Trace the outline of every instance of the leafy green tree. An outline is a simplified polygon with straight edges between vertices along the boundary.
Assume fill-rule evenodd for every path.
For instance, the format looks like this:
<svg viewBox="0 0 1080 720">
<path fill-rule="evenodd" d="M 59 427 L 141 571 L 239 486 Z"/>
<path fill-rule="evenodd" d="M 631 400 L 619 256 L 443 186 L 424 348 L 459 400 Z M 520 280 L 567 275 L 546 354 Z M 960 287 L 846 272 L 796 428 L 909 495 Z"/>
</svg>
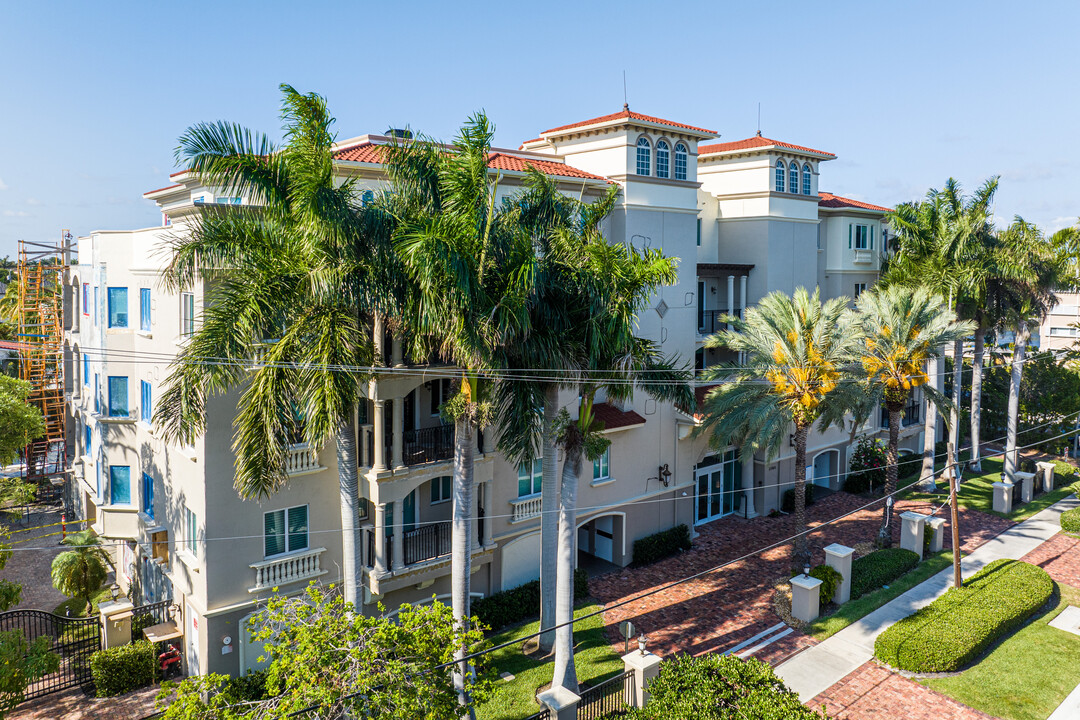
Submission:
<svg viewBox="0 0 1080 720">
<path fill-rule="evenodd" d="M 826 720 L 828 716 L 803 706 L 797 694 L 786 687 L 768 664 L 755 658 L 745 660 L 729 655 L 708 654 L 697 657 L 681 655 L 665 661 L 661 666 L 659 675 L 649 684 L 649 701 L 645 707 L 628 713 L 629 720 L 747 720 Z"/>
<path fill-rule="evenodd" d="M 51 567 L 51 576 L 54 587 L 71 598 L 83 600 L 87 611 L 91 610 L 91 598 L 105 583 L 112 560 L 101 545 L 98 536 L 90 529 L 67 535 L 61 543 L 73 549 L 61 553 L 54 558 Z"/>
<path fill-rule="evenodd" d="M 746 309 L 745 318 L 729 316 L 722 320 L 734 327 L 707 338 L 704 347 L 725 349 L 746 354 L 741 366 L 723 365 L 705 372 L 703 380 L 722 382 L 705 397 L 704 418 L 699 431 L 707 434 L 710 447 L 721 451 L 733 443 L 751 452 L 765 451 L 770 459 L 777 456 L 794 428 L 795 463 L 794 474 L 795 522 L 800 529 L 806 527 L 805 498 L 807 432 L 830 407 L 845 364 L 853 356 L 859 336 L 844 296 L 822 303 L 817 289 L 812 296 L 803 288 L 798 288 L 791 298 L 780 292 L 769 293 L 757 306 Z M 801 571 L 810 560 L 807 536 L 804 532 L 796 538 L 791 568 Z M 837 406 L 832 414 L 842 418 L 847 406 Z"/>
<path fill-rule="evenodd" d="M 22 702 L 28 685 L 57 670 L 60 664 L 60 656 L 52 651 L 52 637 L 48 635 L 39 636 L 29 644 L 21 630 L 0 631 L 0 720 L 4 718 Z"/>
<path fill-rule="evenodd" d="M 4 375 L 0 375 L 0 464 L 5 465 L 12 463 L 18 456 L 19 451 L 43 434 L 45 429 L 44 420 L 40 409 L 27 402 L 32 389 L 31 383 Z"/>
<path fill-rule="evenodd" d="M 1017 433 L 1025 446 L 1036 442 L 1043 451 L 1057 454 L 1071 439 L 1059 437 L 1073 429 L 1076 413 L 1080 412 L 1080 371 L 1072 364 L 1062 363 L 1050 352 L 1039 352 L 1026 358 L 1020 386 Z M 983 409 L 985 429 L 992 436 L 1003 436 L 1007 431 L 1008 403 L 1011 367 L 994 367 L 987 371 Z"/>
<path fill-rule="evenodd" d="M 377 720 L 441 720 L 464 717 L 469 710 L 458 703 L 453 658 L 463 649 L 476 647 L 484 638 L 478 629 L 461 630 L 449 607 L 437 602 L 419 606 L 403 605 L 395 615 L 371 617 L 351 612 L 341 596 L 332 588 L 322 589 L 313 584 L 299 597 L 274 596 L 252 620 L 255 640 L 262 641 L 269 661 L 264 700 L 245 699 L 224 675 L 185 679 L 178 685 L 166 683 L 158 697 L 158 707 L 164 711 L 164 720 L 187 720 L 282 719 L 313 706 L 317 708 L 306 717 L 330 718 L 361 717 Z M 489 695 L 492 681 L 489 673 L 466 677 L 463 682 L 473 700 L 480 703 Z"/>
<path fill-rule="evenodd" d="M 314 447 L 336 445 L 345 599 L 357 606 L 360 565 L 358 470 L 353 416 L 371 372 L 358 369 L 373 363 L 373 339 L 367 320 L 387 311 L 396 266 L 384 217 L 378 209 L 361 205 L 353 178 L 342 182 L 334 173 L 332 119 L 323 98 L 282 85 L 285 144 L 278 148 L 267 137 L 225 122 L 196 124 L 182 135 L 176 158 L 208 184 L 232 195 L 253 198 L 252 206 L 202 206 L 199 216 L 177 233 L 165 274 L 168 286 L 175 292 L 203 280 L 207 299 L 198 328 L 173 363 L 155 418 L 168 440 L 190 442 L 205 430 L 207 398 L 243 387 L 234 424 L 235 487 L 243 499 L 267 498 L 287 482 L 288 447 L 300 439 Z M 204 357 L 224 358 L 227 362 L 203 363 Z"/>
</svg>

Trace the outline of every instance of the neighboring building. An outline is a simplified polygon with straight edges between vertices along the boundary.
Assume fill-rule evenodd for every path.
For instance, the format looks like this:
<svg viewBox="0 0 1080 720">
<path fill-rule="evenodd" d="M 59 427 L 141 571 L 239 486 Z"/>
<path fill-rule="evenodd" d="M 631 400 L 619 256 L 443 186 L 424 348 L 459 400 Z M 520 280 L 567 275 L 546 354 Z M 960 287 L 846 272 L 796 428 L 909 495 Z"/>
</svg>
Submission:
<svg viewBox="0 0 1080 720">
<path fill-rule="evenodd" d="M 1080 331 L 1077 327 L 1080 323 L 1080 293 L 1075 292 L 1057 291 L 1058 302 L 1052 308 L 1038 328 L 1033 328 L 1033 342 L 1042 350 L 1061 351 L 1071 349 L 1080 337 Z"/>
<path fill-rule="evenodd" d="M 273 588 L 296 593 L 309 579 L 340 580 L 341 552 L 336 458 L 332 448 L 291 447 L 289 486 L 262 502 L 241 501 L 233 488 L 232 422 L 239 391 L 209 400 L 206 434 L 188 448 L 165 444 L 150 419 L 169 372 L 168 362 L 196 328 L 205 297 L 201 285 L 174 294 L 161 285 L 164 245 L 201 203 L 245 204 L 248 198 L 223 197 L 184 170 L 171 176 L 175 184 L 144 194 L 163 212 L 163 227 L 124 232 L 97 232 L 79 240 L 80 265 L 72 267 L 70 293 L 79 310 L 68 323 L 73 372 L 72 408 L 79 508 L 103 536 L 124 540 L 117 569 L 125 589 L 137 578 L 146 600 L 172 596 L 182 605 L 187 661 L 192 671 L 238 673 L 255 666 L 259 652 L 245 632 L 247 618 Z M 680 260 L 678 283 L 660 290 L 640 319 L 639 333 L 658 342 L 664 352 L 706 368 L 726 358 L 701 350 L 704 337 L 718 329 L 721 314 L 742 312 L 770 291 L 820 286 L 826 296 L 852 295 L 874 282 L 886 241 L 885 208 L 818 192 L 819 166 L 833 154 L 758 137 L 734 143 L 700 145 L 718 136 L 710 130 L 624 111 L 548 130 L 516 150 L 495 150 L 489 159 L 504 198 L 518 191 L 528 165 L 556 178 L 564 191 L 587 199 L 600 197 L 612 181 L 623 191 L 604 229 L 609 241 L 656 248 Z M 402 370 L 371 383 L 356 418 L 363 497 L 363 610 L 449 597 L 449 486 L 454 430 L 442 424 L 437 408 L 450 389 L 446 365 L 406 365 L 398 342 L 376 322 L 371 329 L 384 363 Z M 596 407 L 613 445 L 583 481 L 579 496 L 579 558 L 597 564 L 627 565 L 634 540 L 680 523 L 694 526 L 734 512 L 750 516 L 775 510 L 793 477 L 792 450 L 771 461 L 742 458 L 736 447 L 713 453 L 693 432 L 697 419 L 639 393 L 625 405 L 601 401 Z M 539 572 L 540 459 L 531 467 L 514 467 L 493 449 L 493 431 L 478 440 L 473 593 L 484 596 L 536 578 Z M 361 195 L 386 185 L 379 154 L 387 136 L 367 135 L 337 144 L 337 172 L 355 178 Z M 807 478 L 836 489 L 847 466 L 848 431 L 811 434 Z M 860 432 L 879 433 L 881 420 L 875 417 Z M 905 435 L 905 444 L 917 448 L 914 425 Z"/>
</svg>

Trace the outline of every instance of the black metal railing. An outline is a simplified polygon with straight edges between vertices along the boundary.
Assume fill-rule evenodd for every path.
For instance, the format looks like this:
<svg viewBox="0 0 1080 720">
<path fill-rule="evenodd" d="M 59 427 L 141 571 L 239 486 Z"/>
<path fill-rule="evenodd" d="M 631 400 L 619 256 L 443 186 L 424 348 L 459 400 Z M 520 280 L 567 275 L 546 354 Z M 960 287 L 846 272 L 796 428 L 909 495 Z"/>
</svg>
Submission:
<svg viewBox="0 0 1080 720">
<path fill-rule="evenodd" d="M 741 317 L 741 309 L 736 308 L 732 313 L 725 309 L 704 310 L 699 311 L 698 320 L 698 333 L 703 335 L 715 333 L 726 328 L 726 324 L 722 320 L 723 317 L 730 314 L 736 317 Z"/>
<path fill-rule="evenodd" d="M 100 619 L 96 617 L 82 618 L 63 617 L 39 610 L 14 610 L 0 614 L 0 632 L 20 631 L 27 642 L 31 643 L 43 636 L 49 638 L 49 649 L 60 657 L 60 664 L 57 670 L 29 684 L 24 699 L 28 700 L 69 688 L 87 685 L 92 682 L 89 661 L 91 655 L 101 649 Z"/>
<path fill-rule="evenodd" d="M 624 712 L 627 707 L 626 699 L 634 690 L 634 671 L 627 671 L 592 687 L 581 691 L 577 711 L 577 720 L 598 720 L 602 718 L 616 717 Z"/>
<path fill-rule="evenodd" d="M 545 708 L 537 713 L 526 718 L 526 720 L 551 720 L 551 714 L 549 708 Z"/>
<path fill-rule="evenodd" d="M 911 399 L 908 404 L 902 411 L 901 426 L 903 428 L 909 427 L 920 422 L 921 410 L 921 402 Z M 881 412 L 881 428 L 889 428 L 889 412 L 887 408 L 882 405 Z"/>
<path fill-rule="evenodd" d="M 451 546 L 451 522 L 439 522 L 437 523 L 429 524 L 403 534 L 404 544 L 403 548 L 405 565 L 409 565 L 449 554 Z"/>
<path fill-rule="evenodd" d="M 405 431 L 403 439 L 403 460 L 406 465 L 414 465 L 445 460 L 452 458 L 454 451 L 454 427 L 450 425 L 442 425 L 436 427 Z"/>
</svg>

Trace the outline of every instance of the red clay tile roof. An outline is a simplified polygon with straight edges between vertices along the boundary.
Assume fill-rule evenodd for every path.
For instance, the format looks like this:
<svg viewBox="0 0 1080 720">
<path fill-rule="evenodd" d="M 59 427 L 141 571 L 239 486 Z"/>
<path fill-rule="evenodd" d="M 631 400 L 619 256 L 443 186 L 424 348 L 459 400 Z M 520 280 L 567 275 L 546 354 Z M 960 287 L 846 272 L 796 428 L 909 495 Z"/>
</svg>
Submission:
<svg viewBox="0 0 1080 720">
<path fill-rule="evenodd" d="M 182 187 L 182 184 L 175 184 L 145 192 L 144 195 L 148 195 L 154 193 L 176 188 Z"/>
<path fill-rule="evenodd" d="M 29 343 L 23 343 L 11 341 L 0 340 L 0 349 L 17 351 L 30 348 Z"/>
<path fill-rule="evenodd" d="M 776 147 L 836 158 L 835 154 L 802 146 L 796 145 L 759 136 L 755 136 L 744 140 L 699 146 L 698 151 L 699 156 L 718 153 L 769 147 Z"/>
<path fill-rule="evenodd" d="M 825 192 L 820 192 L 819 206 L 830 208 L 852 208 L 869 210 L 883 212 L 891 212 L 893 209 L 838 196 Z"/>
<path fill-rule="evenodd" d="M 595 421 L 602 422 L 605 430 L 610 430 L 644 424 L 646 421 L 644 417 L 633 411 L 623 411 L 608 403 L 596 403 L 593 407 Z"/>
<path fill-rule="evenodd" d="M 542 135 L 554 133 L 581 127 L 599 124 L 619 119 L 631 119 L 690 130 L 711 135 L 718 135 L 715 131 L 642 114 L 625 109 L 619 112 L 579 122 L 557 127 L 543 131 Z"/>
<path fill-rule="evenodd" d="M 718 384 L 713 384 L 711 385 L 707 385 L 695 387 L 695 391 L 696 407 L 699 413 L 702 411 L 706 396 L 710 391 L 719 386 Z M 695 417 L 699 417 L 701 415 L 695 415 Z"/>
<path fill-rule="evenodd" d="M 607 182 L 606 178 L 586 172 L 562 163 L 531 158 L 525 158 L 495 151 L 489 155 L 489 168 L 523 173 L 530 165 L 545 174 L 553 176 L 595 180 Z M 381 163 L 381 145 L 366 142 L 336 151 L 333 156 L 337 160 L 375 164 Z"/>
</svg>

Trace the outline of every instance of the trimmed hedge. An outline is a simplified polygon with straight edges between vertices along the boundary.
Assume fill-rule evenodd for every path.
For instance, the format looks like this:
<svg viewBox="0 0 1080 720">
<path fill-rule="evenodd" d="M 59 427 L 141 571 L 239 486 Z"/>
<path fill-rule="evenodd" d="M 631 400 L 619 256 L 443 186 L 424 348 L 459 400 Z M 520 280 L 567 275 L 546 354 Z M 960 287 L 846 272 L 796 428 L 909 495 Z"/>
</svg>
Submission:
<svg viewBox="0 0 1080 720">
<path fill-rule="evenodd" d="M 645 537 L 635 541 L 633 545 L 632 560 L 635 565 L 647 565 L 691 548 L 690 532 L 687 525 L 683 524 Z"/>
<path fill-rule="evenodd" d="M 539 579 L 517 587 L 476 600 L 471 603 L 472 614 L 482 623 L 494 632 L 510 624 L 538 617 L 541 599 Z M 577 569 L 574 575 L 574 600 L 578 601 L 588 597 L 588 574 L 582 569 Z"/>
<path fill-rule="evenodd" d="M 995 641 L 1020 625 L 1047 603 L 1054 593 L 1054 583 L 1046 571 L 1036 566 L 1015 560 L 1002 559 L 991 563 L 964 583 L 962 589 L 952 588 L 935 601 L 885 630 L 875 641 L 875 654 L 880 660 L 896 668 L 918 673 L 958 671 L 975 660 Z"/>
<path fill-rule="evenodd" d="M 157 673 L 157 659 L 154 646 L 147 640 L 141 640 L 130 644 L 99 651 L 92 654 L 89 663 L 97 697 L 108 697 L 123 694 L 154 683 Z"/>
<path fill-rule="evenodd" d="M 851 599 L 855 599 L 871 591 L 890 583 L 919 565 L 919 555 L 913 551 L 899 548 L 887 548 L 874 551 L 861 558 L 854 560 L 852 564 L 852 576 Z"/>
<path fill-rule="evenodd" d="M 1062 531 L 1073 533 L 1080 533 L 1080 506 L 1063 512 L 1060 517 L 1060 524 Z"/>
<path fill-rule="evenodd" d="M 810 576 L 823 581 L 819 587 L 820 595 L 820 604 L 823 606 L 832 601 L 836 590 L 843 582 L 843 577 L 840 572 L 828 565 L 822 564 L 811 569 Z"/>
<path fill-rule="evenodd" d="M 789 514 L 794 512 L 795 508 L 795 488 L 790 488 L 782 495 L 781 510 Z M 805 484 L 805 506 L 809 507 L 815 503 L 815 488 L 819 487 L 812 484 Z"/>
</svg>

